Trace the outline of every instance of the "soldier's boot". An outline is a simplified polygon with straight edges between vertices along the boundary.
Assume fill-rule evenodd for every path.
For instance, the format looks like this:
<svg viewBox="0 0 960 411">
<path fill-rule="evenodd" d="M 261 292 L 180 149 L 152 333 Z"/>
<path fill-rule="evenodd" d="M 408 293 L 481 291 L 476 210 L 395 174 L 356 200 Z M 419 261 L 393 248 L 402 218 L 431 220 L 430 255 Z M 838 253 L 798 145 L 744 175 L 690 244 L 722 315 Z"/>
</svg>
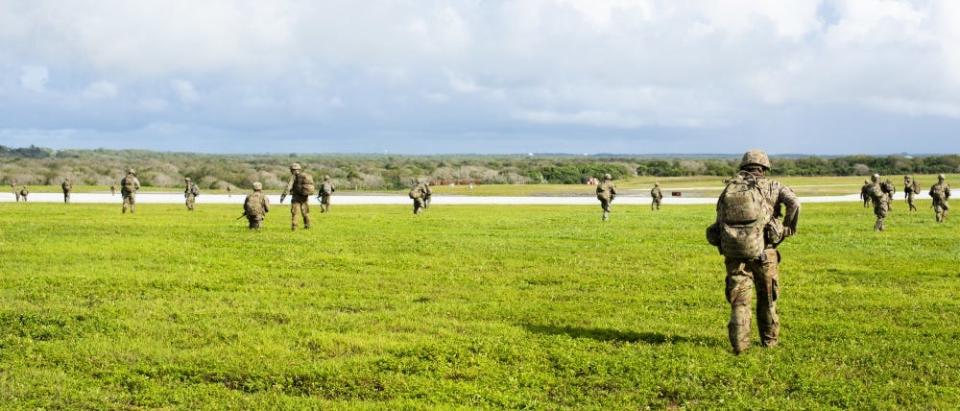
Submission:
<svg viewBox="0 0 960 411">
<path fill-rule="evenodd" d="M 877 219 L 874 227 L 875 231 L 882 231 L 884 230 L 883 221 L 882 219 Z"/>
<path fill-rule="evenodd" d="M 303 215 L 304 229 L 310 229 L 311 227 L 311 220 L 309 216 L 309 214 L 305 213 Z"/>
<path fill-rule="evenodd" d="M 609 220 L 609 216 L 610 212 L 608 211 L 604 211 L 602 217 L 602 221 L 607 221 Z"/>
</svg>

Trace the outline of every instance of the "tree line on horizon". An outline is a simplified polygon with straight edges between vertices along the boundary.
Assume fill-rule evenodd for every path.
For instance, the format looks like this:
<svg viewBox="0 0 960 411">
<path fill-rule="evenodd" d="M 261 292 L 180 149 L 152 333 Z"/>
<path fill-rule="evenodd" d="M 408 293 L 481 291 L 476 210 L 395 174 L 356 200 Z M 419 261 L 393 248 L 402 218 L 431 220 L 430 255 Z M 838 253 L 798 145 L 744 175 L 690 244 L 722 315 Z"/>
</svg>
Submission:
<svg viewBox="0 0 960 411">
<path fill-rule="evenodd" d="M 288 165 L 295 160 L 317 178 L 328 175 L 344 189 L 369 190 L 393 190 L 407 188 L 420 178 L 427 178 L 435 184 L 581 184 L 609 173 L 616 179 L 635 176 L 673 177 L 678 176 L 732 176 L 736 171 L 740 159 L 733 157 L 719 158 L 646 158 L 638 156 L 488 155 L 417 156 L 292 154 L 286 155 L 226 155 L 156 152 L 140 150 L 55 150 L 39 147 L 11 148 L 0 145 L 0 182 L 8 186 L 12 181 L 29 185 L 58 185 L 67 177 L 77 185 L 115 185 L 128 168 L 135 168 L 143 186 L 174 187 L 182 185 L 184 177 L 190 177 L 203 189 L 249 188 L 254 181 L 261 181 L 267 189 L 282 189 L 289 176 Z M 875 156 L 858 155 L 830 157 L 808 156 L 774 157 L 773 176 L 864 176 L 876 173 L 887 175 L 947 173 L 960 173 L 960 155 L 899 156 Z"/>
</svg>

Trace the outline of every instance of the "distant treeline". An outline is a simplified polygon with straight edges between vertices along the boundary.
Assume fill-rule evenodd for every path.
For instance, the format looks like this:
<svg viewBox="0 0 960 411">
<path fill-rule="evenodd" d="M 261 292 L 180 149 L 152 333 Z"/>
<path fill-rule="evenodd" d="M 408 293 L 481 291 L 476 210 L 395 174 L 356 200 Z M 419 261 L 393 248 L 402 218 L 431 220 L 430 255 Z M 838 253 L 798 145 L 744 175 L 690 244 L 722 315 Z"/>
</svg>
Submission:
<svg viewBox="0 0 960 411">
<path fill-rule="evenodd" d="M 189 176 L 203 188 L 249 188 L 254 181 L 259 181 L 272 190 L 282 188 L 289 175 L 288 165 L 296 160 L 318 178 L 328 174 L 344 189 L 383 190 L 408 188 L 417 178 L 428 178 L 435 184 L 535 184 L 544 183 L 579 184 L 608 173 L 616 179 L 633 176 L 693 176 L 698 175 L 729 176 L 735 173 L 739 159 L 734 157 L 702 158 L 651 158 L 624 156 L 565 156 L 561 155 L 529 156 L 468 156 L 311 155 L 221 155 L 157 152 L 134 150 L 54 150 L 38 147 L 10 148 L 0 145 L 0 180 L 3 184 L 56 185 L 68 177 L 78 185 L 109 185 L 117 183 L 128 168 L 136 169 L 142 183 L 147 186 L 174 187 L 182 184 L 183 177 Z M 774 157 L 773 174 L 791 176 L 830 176 L 950 173 L 960 172 L 960 155 L 941 155 L 937 156 L 904 156 Z"/>
</svg>

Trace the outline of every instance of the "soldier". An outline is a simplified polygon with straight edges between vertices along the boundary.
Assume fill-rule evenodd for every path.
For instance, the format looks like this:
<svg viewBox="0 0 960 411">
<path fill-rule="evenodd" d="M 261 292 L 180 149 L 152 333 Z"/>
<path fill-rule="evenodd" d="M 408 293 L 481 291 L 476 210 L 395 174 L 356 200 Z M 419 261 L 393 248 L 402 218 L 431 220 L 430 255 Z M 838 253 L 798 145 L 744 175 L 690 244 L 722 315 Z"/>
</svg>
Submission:
<svg viewBox="0 0 960 411">
<path fill-rule="evenodd" d="M 864 180 L 864 184 L 861 188 L 860 196 L 863 202 L 863 207 L 868 209 L 871 199 L 870 201 L 869 188 L 872 186 L 868 180 Z"/>
<path fill-rule="evenodd" d="M 424 204 L 423 208 L 428 209 L 431 203 L 432 191 L 429 180 L 424 180 L 422 184 L 423 188 L 424 198 Z"/>
<path fill-rule="evenodd" d="M 268 198 L 262 191 L 262 184 L 259 182 L 253 182 L 253 188 L 254 192 L 250 194 L 245 198 L 244 205 L 244 215 L 248 221 L 248 228 L 254 230 L 259 230 L 264 219 L 265 214 L 269 212 L 269 202 Z"/>
<path fill-rule="evenodd" d="M 111 185 L 110 188 L 111 196 L 115 196 L 116 192 L 116 185 Z"/>
<path fill-rule="evenodd" d="M 72 183 L 70 179 L 64 179 L 64 180 L 61 185 L 64 197 L 64 203 L 69 203 L 70 201 L 70 196 L 72 189 Z"/>
<path fill-rule="evenodd" d="M 914 201 L 915 195 L 920 192 L 918 184 L 915 179 L 910 176 L 904 176 L 904 188 L 905 198 L 909 208 L 909 211 L 917 211 L 917 207 L 915 206 Z"/>
<path fill-rule="evenodd" d="M 652 199 L 651 208 L 653 210 L 659 210 L 663 196 L 661 191 L 659 182 L 655 182 L 654 186 L 650 193 Z"/>
<path fill-rule="evenodd" d="M 945 181 L 945 174 L 939 174 L 937 183 L 931 187 L 929 193 L 933 201 L 932 207 L 933 207 L 935 211 L 936 220 L 939 224 L 945 222 L 949 209 L 948 201 L 951 196 L 951 191 L 949 186 Z"/>
<path fill-rule="evenodd" d="M 126 213 L 129 207 L 130 214 L 135 213 L 135 204 L 136 202 L 135 197 L 136 193 L 140 188 L 141 186 L 134 169 L 129 169 L 126 176 L 121 179 L 120 183 L 122 199 L 123 203 L 121 212 Z"/>
<path fill-rule="evenodd" d="M 335 185 L 333 184 L 329 175 L 325 175 L 318 194 L 317 199 L 320 200 L 321 213 L 329 212 L 330 206 L 330 198 L 336 190 Z"/>
<path fill-rule="evenodd" d="M 231 185 L 227 185 L 226 187 L 226 191 L 228 195 L 228 198 L 231 198 L 232 196 L 232 187 Z"/>
<path fill-rule="evenodd" d="M 603 209 L 602 221 L 608 221 L 609 217 L 611 204 L 616 195 L 616 189 L 610 174 L 605 174 L 603 182 L 598 185 L 596 189 L 597 198 L 600 200 L 602 209 Z"/>
<path fill-rule="evenodd" d="M 287 195 L 291 193 L 291 230 L 295 230 L 297 226 L 296 219 L 298 213 L 302 216 L 304 228 L 309 229 L 311 225 L 309 215 L 309 196 L 315 193 L 315 188 L 314 181 L 311 175 L 304 173 L 299 163 L 294 163 L 290 165 L 291 179 L 281 195 L 280 202 L 282 203 Z"/>
<path fill-rule="evenodd" d="M 730 180 L 718 200 L 716 222 L 707 229 L 707 238 L 710 244 L 716 246 L 725 259 L 726 277 L 726 297 L 731 306 L 731 315 L 728 325 L 728 334 L 734 353 L 739 354 L 750 346 L 751 313 L 750 304 L 754 288 L 757 296 L 757 316 L 762 346 L 769 347 L 777 345 L 779 336 L 779 320 L 775 305 L 779 295 L 779 270 L 780 254 L 777 247 L 782 241 L 796 233 L 800 209 L 799 200 L 791 189 L 774 180 L 766 179 L 765 175 L 770 169 L 770 163 L 766 154 L 759 150 L 750 150 L 743 156 L 738 174 Z"/>
<path fill-rule="evenodd" d="M 27 186 L 21 186 L 21 187 L 19 191 L 19 196 L 21 197 L 22 201 L 26 203 L 29 192 Z"/>
<path fill-rule="evenodd" d="M 421 214 L 425 206 L 425 191 L 424 186 L 421 182 L 417 182 L 412 188 L 409 193 L 409 197 L 413 200 L 413 211 L 415 215 Z"/>
<path fill-rule="evenodd" d="M 197 185 L 191 181 L 190 177 L 185 177 L 185 189 L 184 193 L 185 197 L 185 202 L 186 206 L 189 211 L 193 211 L 195 205 L 196 197 L 199 196 L 199 189 Z"/>
<path fill-rule="evenodd" d="M 15 196 L 15 202 L 20 202 L 21 198 L 20 197 L 20 193 L 16 185 L 16 180 L 11 180 L 10 186 Z"/>
<path fill-rule="evenodd" d="M 875 225 L 875 231 L 884 231 L 885 228 L 884 223 L 886 217 L 890 209 L 889 208 L 890 197 L 880 181 L 880 174 L 874 174 L 871 178 L 871 183 L 866 189 L 867 194 L 874 206 L 874 213 L 877 219 Z"/>
</svg>

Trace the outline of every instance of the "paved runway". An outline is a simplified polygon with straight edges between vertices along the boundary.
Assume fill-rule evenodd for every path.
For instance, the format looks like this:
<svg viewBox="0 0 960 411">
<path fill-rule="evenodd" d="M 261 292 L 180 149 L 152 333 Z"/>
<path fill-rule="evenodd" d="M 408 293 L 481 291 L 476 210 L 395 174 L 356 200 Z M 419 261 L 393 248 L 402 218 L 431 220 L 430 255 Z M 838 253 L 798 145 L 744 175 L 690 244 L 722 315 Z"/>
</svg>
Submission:
<svg viewBox="0 0 960 411">
<path fill-rule="evenodd" d="M 431 198 L 434 205 L 597 205 L 597 198 L 586 196 L 579 197 L 569 196 L 440 196 L 436 195 Z M 333 203 L 343 205 L 385 205 L 410 204 L 411 200 L 405 195 L 334 195 Z M 137 204 L 182 204 L 184 200 L 183 195 L 178 193 L 143 193 L 137 195 Z M 108 193 L 76 193 L 71 195 L 71 203 L 120 204 L 122 199 L 119 194 L 113 196 Z M 198 204 L 241 204 L 246 196 L 239 194 L 230 196 L 222 194 L 200 195 L 197 199 Z M 716 197 L 664 197 L 663 205 L 679 205 L 716 204 Z M 801 203 L 857 202 L 861 201 L 858 194 L 832 196 L 801 197 Z M 30 193 L 28 202 L 63 203 L 63 196 L 59 193 Z M 651 200 L 646 196 L 622 196 L 615 198 L 615 203 L 621 205 L 649 205 Z M 14 194 L 9 192 L 0 194 L 0 202 L 15 202 Z M 279 195 L 269 195 L 271 204 L 279 204 Z M 918 199 L 929 199 L 929 195 L 925 193 L 917 196 Z M 896 200 L 902 200 L 902 195 L 898 195 Z M 310 202 L 318 202 L 313 197 Z"/>
</svg>

